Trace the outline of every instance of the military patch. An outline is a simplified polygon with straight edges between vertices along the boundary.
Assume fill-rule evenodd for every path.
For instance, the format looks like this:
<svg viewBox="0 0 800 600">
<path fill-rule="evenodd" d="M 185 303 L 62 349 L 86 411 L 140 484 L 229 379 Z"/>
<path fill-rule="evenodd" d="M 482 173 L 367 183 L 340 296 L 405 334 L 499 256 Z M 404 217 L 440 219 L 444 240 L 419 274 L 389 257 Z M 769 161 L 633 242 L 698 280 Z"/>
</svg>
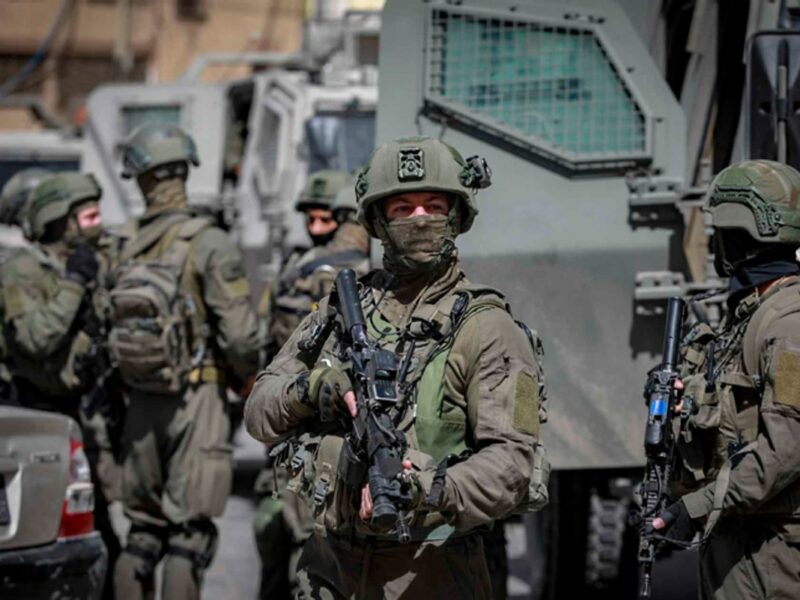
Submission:
<svg viewBox="0 0 800 600">
<path fill-rule="evenodd" d="M 368 186 L 367 175 L 369 170 L 367 166 L 358 173 L 357 178 L 355 185 L 355 190 L 358 201 L 366 194 L 368 190 Z"/>
<path fill-rule="evenodd" d="M 514 428 L 521 432 L 536 435 L 539 433 L 539 417 L 538 413 L 539 391 L 539 387 L 534 377 L 527 373 L 520 373 L 517 377 L 514 402 L 513 423 Z"/>
<path fill-rule="evenodd" d="M 230 260 L 223 263 L 220 267 L 220 273 L 226 281 L 232 281 L 246 276 L 246 275 L 243 263 L 236 256 Z"/>
<path fill-rule="evenodd" d="M 787 351 L 781 351 L 778 357 L 778 362 L 775 377 L 775 402 L 800 408 L 800 354 Z"/>
<path fill-rule="evenodd" d="M 310 195 L 314 198 L 324 198 L 327 194 L 327 185 L 326 181 L 322 178 L 318 178 L 312 181 L 312 188 L 310 191 Z"/>
<path fill-rule="evenodd" d="M 413 147 L 399 150 L 398 155 L 398 178 L 401 182 L 422 180 L 425 176 L 424 161 L 424 153 L 421 148 Z"/>
<path fill-rule="evenodd" d="M 249 282 L 246 278 L 239 278 L 232 281 L 227 281 L 227 286 L 233 297 L 238 297 L 249 296 L 250 291 Z"/>
</svg>

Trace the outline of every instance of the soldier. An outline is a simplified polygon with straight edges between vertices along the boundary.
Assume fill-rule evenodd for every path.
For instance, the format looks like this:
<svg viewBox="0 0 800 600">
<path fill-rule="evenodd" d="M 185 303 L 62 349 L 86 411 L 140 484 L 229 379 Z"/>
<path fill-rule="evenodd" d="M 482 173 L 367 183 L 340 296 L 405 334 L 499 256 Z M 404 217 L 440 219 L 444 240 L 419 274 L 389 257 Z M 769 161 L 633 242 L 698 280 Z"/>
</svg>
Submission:
<svg viewBox="0 0 800 600">
<path fill-rule="evenodd" d="M 110 295 L 110 348 L 121 377 L 131 391 L 123 438 L 123 504 L 131 525 L 125 547 L 114 572 L 118 597 L 129 599 L 153 597 L 155 567 L 164 557 L 162 598 L 198 599 L 203 575 L 216 551 L 217 531 L 212 518 L 222 514 L 232 481 L 232 457 L 226 401 L 226 370 L 244 382 L 257 369 L 260 341 L 241 253 L 207 213 L 197 213 L 188 207 L 185 183 L 191 165 L 199 164 L 194 141 L 179 127 L 162 124 L 144 124 L 133 131 L 121 147 L 124 177 L 135 177 L 147 205 L 136 235 L 121 251 Z"/>
<path fill-rule="evenodd" d="M 49 175 L 48 171 L 38 168 L 29 168 L 18 172 L 9 179 L 0 192 L 0 249 L 0 267 L 9 256 L 14 253 L 17 249 L 28 245 L 22 230 L 22 221 L 25 204 L 33 191 L 42 179 Z M 10 372 L 5 364 L 6 354 L 5 342 L 2 338 L 2 327 L 0 323 L 0 403 L 17 404 L 17 399 Z"/>
<path fill-rule="evenodd" d="M 349 267 L 364 275 L 369 269 L 369 239 L 365 229 L 354 220 L 356 208 L 355 191 L 345 172 L 321 171 L 311 176 L 296 205 L 297 210 L 306 212 L 310 238 L 316 243 L 330 237 L 330 231 L 319 233 L 321 226 L 330 227 L 329 219 L 334 220 L 333 238 L 323 246 L 316 245 L 302 255 L 296 255 L 288 261 L 279 278 L 271 315 L 269 336 L 275 345 L 282 345 L 300 322 L 330 291 L 339 269 Z M 272 458 L 268 458 L 267 465 L 258 476 L 255 490 L 260 499 L 254 520 L 255 536 L 262 564 L 260 599 L 290 597 L 297 586 L 296 566 L 302 546 L 311 534 L 313 522 L 305 504 L 297 495 L 285 493 L 286 470 L 273 468 Z"/>
<path fill-rule="evenodd" d="M 96 245 L 101 233 L 99 203 L 102 191 L 92 176 L 73 172 L 49 175 L 36 187 L 27 203 L 26 227 L 34 245 L 20 249 L 3 264 L 0 274 L 5 310 L 5 325 L 10 364 L 20 405 L 65 413 L 80 422 L 83 430 L 85 450 L 92 469 L 92 478 L 95 485 L 95 522 L 108 551 L 109 565 L 113 565 L 120 551 L 120 543 L 108 516 L 108 502 L 113 499 L 115 463 L 105 422 L 99 415 L 90 419 L 80 407 L 81 399 L 93 386 L 91 323 L 101 318 L 94 303 L 99 265 L 96 254 Z M 110 572 L 105 583 L 104 598 L 114 597 Z"/>
<path fill-rule="evenodd" d="M 314 511 L 315 533 L 304 546 L 299 565 L 300 597 L 377 598 L 419 597 L 424 598 L 491 598 L 491 587 L 479 530 L 518 509 L 526 498 L 541 506 L 543 479 L 540 460 L 539 426 L 544 417 L 544 391 L 538 339 L 515 322 L 500 291 L 468 282 L 459 265 L 454 238 L 469 230 L 477 213 L 475 189 L 488 186 L 488 170 L 480 159 L 464 161 L 455 149 L 436 139 L 409 138 L 378 147 L 357 183 L 360 223 L 384 244 L 384 268 L 362 279 L 361 300 L 371 336 L 409 365 L 402 383 L 397 428 L 405 431 L 410 446 L 403 464 L 412 486 L 410 544 L 398 544 L 397 535 L 369 523 L 373 506 L 368 486 L 354 490 L 339 475 L 339 455 L 349 416 L 356 415 L 355 396 L 340 353 L 341 329 L 333 295 L 306 318 L 272 363 L 259 376 L 245 408 L 245 422 L 250 435 L 269 444 L 289 439 L 299 446 L 290 462 L 291 488 L 306 495 Z"/>
<path fill-rule="evenodd" d="M 327 295 L 329 288 L 320 289 L 318 279 L 312 276 L 317 269 L 327 264 L 325 245 L 332 240 L 338 227 L 332 209 L 337 194 L 348 181 L 348 173 L 336 171 L 319 171 L 309 177 L 295 205 L 295 210 L 304 214 L 306 222 L 306 228 L 313 245 L 309 250 L 296 248 L 286 260 L 276 281 L 271 284 L 261 302 L 261 314 L 267 318 L 267 356 L 270 360 L 288 339 L 302 320 L 311 310 L 315 301 Z"/>
<path fill-rule="evenodd" d="M 700 586 L 703 599 L 796 598 L 800 589 L 800 383 L 800 273 L 797 252 L 800 240 L 797 199 L 800 194 L 800 173 L 789 166 L 764 159 L 738 163 L 723 170 L 712 183 L 706 206 L 713 218 L 715 266 L 720 275 L 730 277 L 727 315 L 717 332 L 702 324 L 690 332 L 685 355 L 684 395 L 681 410 L 688 418 L 678 444 L 683 485 L 693 489 L 653 521 L 653 526 L 678 543 L 691 541 L 697 531 L 703 531 L 700 559 Z"/>
</svg>

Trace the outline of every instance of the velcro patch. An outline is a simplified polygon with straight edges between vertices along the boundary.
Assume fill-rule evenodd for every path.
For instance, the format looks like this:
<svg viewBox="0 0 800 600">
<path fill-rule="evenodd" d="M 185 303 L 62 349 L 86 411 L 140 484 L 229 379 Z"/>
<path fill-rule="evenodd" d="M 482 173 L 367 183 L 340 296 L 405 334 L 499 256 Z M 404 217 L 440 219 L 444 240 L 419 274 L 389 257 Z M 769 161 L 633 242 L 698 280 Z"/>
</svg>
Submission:
<svg viewBox="0 0 800 600">
<path fill-rule="evenodd" d="M 237 297 L 248 296 L 250 292 L 249 281 L 245 278 L 239 278 L 232 281 L 228 281 L 226 284 L 231 293 L 233 297 Z"/>
<path fill-rule="evenodd" d="M 514 404 L 513 425 L 516 430 L 533 435 L 538 435 L 540 426 L 538 413 L 539 393 L 538 383 L 529 373 L 520 373 L 517 377 Z"/>
<path fill-rule="evenodd" d="M 781 351 L 779 355 L 775 377 L 775 402 L 800 408 L 800 354 L 793 352 L 785 351 Z"/>
<path fill-rule="evenodd" d="M 5 317 L 7 321 L 11 321 L 22 315 L 26 312 L 26 308 L 31 301 L 20 287 L 16 286 L 9 286 L 4 291 Z"/>
</svg>

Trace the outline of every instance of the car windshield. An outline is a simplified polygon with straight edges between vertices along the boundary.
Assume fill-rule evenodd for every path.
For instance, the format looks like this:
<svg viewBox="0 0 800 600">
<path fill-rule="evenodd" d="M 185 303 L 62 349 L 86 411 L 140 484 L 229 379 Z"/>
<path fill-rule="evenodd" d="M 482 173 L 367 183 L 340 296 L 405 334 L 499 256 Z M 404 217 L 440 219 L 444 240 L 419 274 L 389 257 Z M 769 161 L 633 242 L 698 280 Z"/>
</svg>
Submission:
<svg viewBox="0 0 800 600">
<path fill-rule="evenodd" d="M 306 122 L 306 133 L 309 151 L 309 173 L 325 169 L 352 171 L 366 164 L 374 147 L 375 125 L 375 116 L 373 112 L 347 112 L 345 113 L 326 113 L 318 114 Z"/>
</svg>

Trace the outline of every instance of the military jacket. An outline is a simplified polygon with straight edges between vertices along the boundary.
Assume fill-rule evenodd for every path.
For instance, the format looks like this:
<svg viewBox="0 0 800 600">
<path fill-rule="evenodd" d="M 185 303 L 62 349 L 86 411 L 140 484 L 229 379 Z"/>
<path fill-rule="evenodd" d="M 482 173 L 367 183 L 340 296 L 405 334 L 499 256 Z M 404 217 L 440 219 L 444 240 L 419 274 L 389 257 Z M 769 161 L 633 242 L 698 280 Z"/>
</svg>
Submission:
<svg viewBox="0 0 800 600">
<path fill-rule="evenodd" d="M 0 268 L 0 283 L 3 299 L 5 340 L 13 374 L 29 382 L 34 388 L 54 396 L 69 396 L 80 392 L 83 385 L 76 370 L 76 362 L 89 349 L 90 340 L 80 329 L 79 319 L 87 289 L 84 285 L 67 278 L 64 271 L 64 259 L 54 248 L 38 245 L 17 251 Z"/>
<path fill-rule="evenodd" d="M 344 268 L 352 268 L 360 277 L 369 271 L 368 240 L 366 233 L 360 225 L 346 223 L 341 225 L 334 238 L 329 244 L 302 252 L 292 253 L 275 281 L 269 286 L 261 303 L 261 313 L 266 322 L 265 326 L 268 333 L 268 343 L 271 347 L 270 358 L 283 346 L 301 322 L 331 290 L 337 273 Z"/>
<path fill-rule="evenodd" d="M 682 497 L 691 516 L 697 519 L 708 519 L 713 524 L 721 517 L 733 514 L 752 514 L 781 520 L 800 515 L 800 277 L 790 277 L 775 284 L 762 295 L 755 293 L 741 300 L 716 333 L 701 325 L 690 332 L 685 353 L 685 398 L 693 408 L 679 439 L 678 447 L 683 481 L 693 491 Z"/>
<path fill-rule="evenodd" d="M 406 432 L 410 448 L 408 453 L 427 498 L 435 478 L 436 468 L 445 457 L 459 455 L 461 459 L 447 468 L 440 503 L 417 510 L 412 526 L 412 538 L 433 540 L 461 534 L 509 514 L 518 506 L 528 490 L 534 463 L 534 448 L 539 436 L 540 400 L 544 394 L 544 378 L 530 341 L 511 317 L 499 292 L 470 284 L 456 263 L 442 278 L 409 297 L 387 290 L 389 277 L 382 270 L 364 279 L 362 302 L 372 338 L 402 356 L 415 341 L 410 371 L 403 385 L 406 409 L 398 426 Z M 301 401 L 300 375 L 317 366 L 340 364 L 338 328 L 320 340 L 314 340 L 330 311 L 328 300 L 306 318 L 271 364 L 259 376 L 245 409 L 247 430 L 259 440 L 275 444 L 301 431 L 313 432 L 319 428 L 312 409 Z M 319 530 L 338 532 L 353 530 L 380 535 L 356 516 L 356 498 L 337 481 L 337 464 L 344 431 L 334 431 L 322 436 L 316 449 L 295 464 L 294 473 L 314 472 L 314 510 Z"/>
<path fill-rule="evenodd" d="M 181 275 L 182 289 L 194 298 L 199 321 L 203 322 L 208 331 L 208 345 L 203 364 L 214 368 L 226 365 L 236 376 L 245 379 L 257 370 L 261 345 L 256 316 L 250 302 L 250 286 L 245 274 L 243 256 L 225 231 L 210 223 L 191 238 L 188 260 Z M 173 230 L 196 215 L 188 209 L 170 209 L 142 219 L 137 232 L 121 250 L 118 260 L 120 267 L 131 261 L 156 260 L 169 250 Z"/>
</svg>

